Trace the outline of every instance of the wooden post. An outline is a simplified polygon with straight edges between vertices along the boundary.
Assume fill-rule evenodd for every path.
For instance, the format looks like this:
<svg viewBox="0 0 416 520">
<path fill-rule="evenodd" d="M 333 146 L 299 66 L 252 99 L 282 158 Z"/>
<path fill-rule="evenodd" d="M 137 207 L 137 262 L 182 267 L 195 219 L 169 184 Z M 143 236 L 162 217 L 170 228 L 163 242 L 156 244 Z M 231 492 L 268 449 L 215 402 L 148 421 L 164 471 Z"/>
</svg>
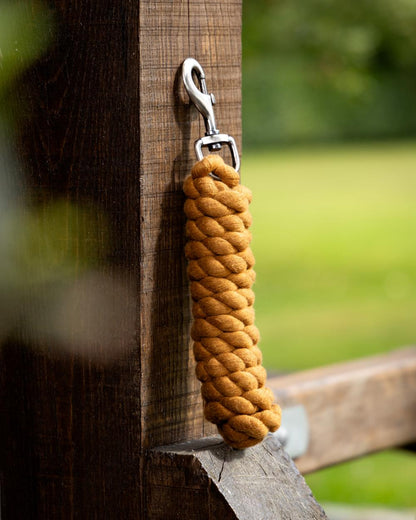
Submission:
<svg viewBox="0 0 416 520">
<path fill-rule="evenodd" d="M 197 0 L 188 2 L 141 2 L 140 25 L 140 116 L 141 174 L 140 213 L 141 217 L 140 268 L 140 330 L 142 374 L 141 386 L 142 418 L 142 447 L 151 447 L 199 437 L 215 431 L 202 418 L 199 385 L 194 376 L 189 334 L 190 315 L 188 285 L 184 259 L 184 225 L 182 183 L 196 159 L 192 143 L 205 132 L 201 116 L 190 103 L 182 84 L 180 67 L 184 59 L 190 56 L 196 58 L 203 66 L 207 75 L 208 87 L 218 97 L 218 126 L 235 136 L 241 151 L 241 43 L 241 5 L 239 1 L 220 1 L 208 2 Z"/>
<path fill-rule="evenodd" d="M 64 0 L 53 3 L 56 38 L 45 57 L 27 73 L 15 98 L 25 108 L 16 148 L 27 193 L 25 216 L 43 222 L 34 238 L 41 261 L 33 281 L 29 276 L 21 296 L 21 321 L 2 348 L 2 519 L 148 518 L 152 491 L 144 476 L 155 474 L 147 449 L 213 434 L 213 427 L 204 422 L 189 340 L 189 300 L 184 255 L 182 182 L 194 161 L 193 140 L 203 134 L 203 123 L 184 93 L 179 74 L 182 61 L 190 55 L 199 60 L 207 74 L 209 86 L 218 99 L 217 125 L 236 138 L 241 151 L 240 107 L 241 103 L 241 2 L 236 0 L 140 1 L 75 2 Z M 221 518 L 234 518 L 234 512 L 218 486 L 214 494 L 208 492 L 216 482 L 206 476 L 194 500 L 211 500 L 213 510 L 228 511 Z M 292 496 L 304 496 L 310 510 L 320 511 L 306 486 L 295 487 L 302 479 L 288 463 L 284 469 L 293 475 Z M 50 246 L 48 230 L 57 225 L 59 248 L 51 262 L 44 253 Z M 152 518 L 178 518 L 183 504 L 179 502 Z M 182 472 L 193 478 L 188 455 L 181 454 Z M 51 274 L 62 262 L 67 269 L 62 277 L 51 281 Z M 312 514 L 290 518 L 316 518 Z M 269 515 L 276 511 L 269 503 Z M 166 468 L 161 461 L 161 476 Z"/>
</svg>

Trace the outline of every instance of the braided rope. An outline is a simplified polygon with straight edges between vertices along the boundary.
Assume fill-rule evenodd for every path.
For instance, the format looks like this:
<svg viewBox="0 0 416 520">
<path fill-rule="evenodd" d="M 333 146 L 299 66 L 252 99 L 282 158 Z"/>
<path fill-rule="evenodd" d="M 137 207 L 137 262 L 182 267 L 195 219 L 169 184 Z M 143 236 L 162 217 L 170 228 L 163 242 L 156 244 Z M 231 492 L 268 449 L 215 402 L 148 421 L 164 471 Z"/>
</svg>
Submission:
<svg viewBox="0 0 416 520">
<path fill-rule="evenodd" d="M 253 253 L 250 248 L 251 236 L 249 229 L 251 218 L 248 208 L 252 198 L 250 190 L 239 184 L 239 174 L 217 155 L 209 155 L 194 165 L 191 175 L 184 182 L 184 191 L 187 197 L 184 209 L 187 217 L 186 232 L 188 240 L 184 251 L 189 261 L 188 270 L 193 306 L 194 321 L 191 331 L 196 362 L 196 375 L 202 384 L 201 391 L 204 401 L 204 410 L 206 419 L 216 424 L 225 441 L 234 448 L 242 449 L 257 444 L 271 431 L 276 431 L 280 425 L 281 408 L 273 402 L 272 391 L 265 387 L 266 371 L 261 365 L 262 356 L 257 344 L 259 340 L 258 330 L 254 325 L 254 294 L 251 288 L 255 278 Z M 211 176 L 211 172 L 222 180 L 216 180 Z"/>
</svg>

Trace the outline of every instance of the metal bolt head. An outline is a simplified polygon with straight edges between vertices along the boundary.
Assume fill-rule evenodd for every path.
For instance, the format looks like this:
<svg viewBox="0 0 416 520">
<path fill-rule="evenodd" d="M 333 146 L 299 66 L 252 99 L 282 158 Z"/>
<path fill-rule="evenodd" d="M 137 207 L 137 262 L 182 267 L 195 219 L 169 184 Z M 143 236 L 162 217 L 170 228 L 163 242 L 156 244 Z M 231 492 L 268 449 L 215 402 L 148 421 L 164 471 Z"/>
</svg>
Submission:
<svg viewBox="0 0 416 520">
<path fill-rule="evenodd" d="M 212 105 L 215 105 L 216 103 L 216 99 L 213 93 L 210 93 L 210 96 Z"/>
<path fill-rule="evenodd" d="M 288 442 L 289 438 L 289 433 L 285 427 L 283 426 L 281 426 L 278 431 L 273 433 L 273 437 L 274 435 L 281 443 L 284 447 Z"/>
</svg>

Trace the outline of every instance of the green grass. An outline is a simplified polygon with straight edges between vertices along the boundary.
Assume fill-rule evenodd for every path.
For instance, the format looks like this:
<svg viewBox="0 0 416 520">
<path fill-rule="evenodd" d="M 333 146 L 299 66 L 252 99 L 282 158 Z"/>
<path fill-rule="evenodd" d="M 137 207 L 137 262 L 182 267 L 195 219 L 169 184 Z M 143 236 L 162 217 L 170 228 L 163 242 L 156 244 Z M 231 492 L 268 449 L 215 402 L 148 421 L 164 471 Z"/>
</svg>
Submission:
<svg viewBox="0 0 416 520">
<path fill-rule="evenodd" d="M 415 491 L 416 467 L 415 456 L 401 451 L 387 451 L 322 470 L 306 477 L 308 483 L 319 502 L 341 502 L 351 504 L 372 504 L 414 508 L 416 504 Z"/>
<path fill-rule="evenodd" d="M 256 317 L 261 334 L 265 365 L 274 370 L 297 370 L 368 355 L 415 343 L 416 333 L 416 142 L 402 143 L 379 143 L 372 145 L 352 145 L 328 148 L 251 151 L 243 156 L 242 179 L 253 191 L 253 249 L 257 260 Z M 388 504 L 398 506 L 415 505 L 413 484 L 416 480 L 416 465 L 412 456 L 397 452 L 388 452 L 322 471 L 307 478 L 320 500 Z"/>
</svg>

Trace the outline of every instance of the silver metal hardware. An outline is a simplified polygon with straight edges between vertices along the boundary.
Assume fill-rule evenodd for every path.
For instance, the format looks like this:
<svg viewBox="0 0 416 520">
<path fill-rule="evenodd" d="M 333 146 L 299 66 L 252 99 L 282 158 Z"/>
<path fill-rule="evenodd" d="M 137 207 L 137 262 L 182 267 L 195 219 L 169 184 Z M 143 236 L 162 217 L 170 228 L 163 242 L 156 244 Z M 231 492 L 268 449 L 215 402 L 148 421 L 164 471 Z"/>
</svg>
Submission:
<svg viewBox="0 0 416 520">
<path fill-rule="evenodd" d="M 271 435 L 279 440 L 288 454 L 294 459 L 306 453 L 309 442 L 309 428 L 307 414 L 302 404 L 282 409 L 282 421 L 279 430 Z"/>
<path fill-rule="evenodd" d="M 234 138 L 226 134 L 217 134 L 214 136 L 207 136 L 201 138 L 195 142 L 195 150 L 197 158 L 200 160 L 203 158 L 202 147 L 207 146 L 209 147 L 212 143 L 214 144 L 219 143 L 228 144 L 232 157 L 233 162 L 233 166 L 237 172 L 240 167 L 240 161 L 238 152 L 236 144 Z"/>
<path fill-rule="evenodd" d="M 206 129 L 205 137 L 198 139 L 195 143 L 195 152 L 200 161 L 203 157 L 202 148 L 207 146 L 210 151 L 222 149 L 222 144 L 226 144 L 229 146 L 233 162 L 233 167 L 238 171 L 240 167 L 240 161 L 238 152 L 235 141 L 232 137 L 226 134 L 221 134 L 216 126 L 213 106 L 216 102 L 214 95 L 208 93 L 205 80 L 205 74 L 201 65 L 193 58 L 188 58 L 183 62 L 182 69 L 182 76 L 184 84 L 191 101 L 193 102 L 203 117 Z M 195 71 L 200 85 L 200 90 L 195 84 L 193 77 Z"/>
</svg>

